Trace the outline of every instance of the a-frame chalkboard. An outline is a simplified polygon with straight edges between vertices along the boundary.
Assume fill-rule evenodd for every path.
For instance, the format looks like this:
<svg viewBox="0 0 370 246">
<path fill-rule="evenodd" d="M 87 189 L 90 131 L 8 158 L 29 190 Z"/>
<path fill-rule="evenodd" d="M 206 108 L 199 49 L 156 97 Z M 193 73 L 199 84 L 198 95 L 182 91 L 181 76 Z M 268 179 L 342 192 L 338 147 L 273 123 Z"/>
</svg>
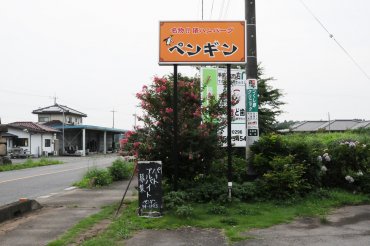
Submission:
<svg viewBox="0 0 370 246">
<path fill-rule="evenodd" d="M 138 180 L 139 202 L 139 216 L 157 217 L 162 215 L 162 165 L 161 161 L 138 161 Z"/>
</svg>

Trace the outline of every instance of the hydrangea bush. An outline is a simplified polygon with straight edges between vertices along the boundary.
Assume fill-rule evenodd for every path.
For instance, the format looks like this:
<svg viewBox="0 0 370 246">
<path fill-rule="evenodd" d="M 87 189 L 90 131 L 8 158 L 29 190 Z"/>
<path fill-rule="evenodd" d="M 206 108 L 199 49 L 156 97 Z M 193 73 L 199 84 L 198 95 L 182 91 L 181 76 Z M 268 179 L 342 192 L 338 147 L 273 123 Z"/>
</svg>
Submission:
<svg viewBox="0 0 370 246">
<path fill-rule="evenodd" d="M 252 156 L 249 163 L 255 175 L 267 189 L 280 197 L 286 197 L 292 194 L 306 192 L 311 189 L 325 187 L 336 187 L 345 188 L 351 190 L 358 190 L 366 192 L 370 192 L 370 150 L 369 146 L 358 141 L 346 140 L 334 140 L 328 144 L 325 149 L 322 144 L 308 144 L 304 142 L 295 142 L 289 141 L 283 136 L 274 134 L 261 137 L 260 141 L 252 146 Z"/>
<path fill-rule="evenodd" d="M 323 154 L 322 159 L 323 166 L 327 169 L 323 178 L 324 185 L 334 187 L 355 188 L 360 185 L 358 181 L 364 174 L 368 176 L 370 164 L 370 148 L 365 144 L 361 143 L 357 141 L 346 140 L 332 143 L 328 148 L 325 157 Z"/>
</svg>

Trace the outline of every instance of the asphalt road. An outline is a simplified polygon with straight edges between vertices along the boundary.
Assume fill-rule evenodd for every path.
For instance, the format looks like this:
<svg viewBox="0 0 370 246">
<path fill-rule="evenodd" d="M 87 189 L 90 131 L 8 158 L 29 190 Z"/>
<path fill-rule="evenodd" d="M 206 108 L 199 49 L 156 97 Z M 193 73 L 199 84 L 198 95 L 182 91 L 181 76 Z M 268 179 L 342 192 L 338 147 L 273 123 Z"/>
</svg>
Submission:
<svg viewBox="0 0 370 246">
<path fill-rule="evenodd" d="M 46 197 L 53 194 L 61 192 L 71 187 L 73 183 L 81 179 L 84 174 L 89 168 L 96 167 L 106 167 L 111 165 L 113 161 L 117 158 L 117 154 L 82 157 L 66 157 L 54 158 L 62 160 L 64 164 L 55 165 L 40 167 L 18 170 L 14 171 L 0 172 L 0 206 L 14 202 L 21 198 L 36 199 L 42 197 Z"/>
</svg>

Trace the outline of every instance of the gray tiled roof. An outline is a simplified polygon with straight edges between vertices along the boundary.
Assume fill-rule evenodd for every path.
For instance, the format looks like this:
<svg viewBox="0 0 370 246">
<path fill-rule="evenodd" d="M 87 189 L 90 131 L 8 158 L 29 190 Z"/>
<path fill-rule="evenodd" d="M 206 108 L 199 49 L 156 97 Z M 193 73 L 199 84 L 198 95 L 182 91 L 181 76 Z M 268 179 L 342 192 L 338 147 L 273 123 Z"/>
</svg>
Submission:
<svg viewBox="0 0 370 246">
<path fill-rule="evenodd" d="M 361 122 L 353 126 L 351 129 L 367 128 L 369 128 L 370 126 L 370 121 L 364 121 L 362 122 Z"/>
<path fill-rule="evenodd" d="M 322 128 L 326 130 L 337 131 L 343 131 L 351 129 L 351 128 L 359 123 L 359 121 L 353 120 L 334 120 L 327 123 L 320 128 Z"/>
<path fill-rule="evenodd" d="M 43 133 L 47 132 L 52 133 L 56 133 L 60 132 L 60 131 L 42 124 L 31 122 L 15 122 L 7 124 L 9 126 L 7 127 L 12 127 L 20 129 L 25 130 L 25 129 L 31 132 L 36 132 Z"/>
<path fill-rule="evenodd" d="M 326 122 L 327 124 L 327 121 L 306 121 L 301 124 L 297 125 L 293 128 L 292 129 L 293 132 L 310 132 L 317 131 L 322 128 L 323 124 L 324 126 Z"/>
<path fill-rule="evenodd" d="M 353 129 L 357 129 L 362 127 L 365 128 L 369 128 L 370 126 L 370 121 L 352 120 L 334 120 L 330 121 L 305 121 L 298 124 L 298 123 L 294 125 L 291 129 L 291 131 L 296 132 L 315 132 L 320 130 L 333 131 L 343 131 Z"/>
<path fill-rule="evenodd" d="M 87 115 L 81 112 L 71 108 L 64 105 L 56 104 L 54 104 L 54 105 L 42 108 L 37 109 L 32 111 L 33 114 L 62 114 L 63 112 L 68 114 L 72 114 L 84 117 L 87 117 Z"/>
</svg>

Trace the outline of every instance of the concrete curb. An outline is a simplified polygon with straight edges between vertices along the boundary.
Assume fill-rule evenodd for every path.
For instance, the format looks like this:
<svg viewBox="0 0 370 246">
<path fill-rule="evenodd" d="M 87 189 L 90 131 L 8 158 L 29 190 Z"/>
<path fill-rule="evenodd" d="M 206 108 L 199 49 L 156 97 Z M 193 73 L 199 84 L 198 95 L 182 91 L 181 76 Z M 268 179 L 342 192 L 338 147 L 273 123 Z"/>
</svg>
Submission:
<svg viewBox="0 0 370 246">
<path fill-rule="evenodd" d="M 41 209 L 42 207 L 36 200 L 20 199 L 19 201 L 9 204 L 0 207 L 0 223 L 20 216 L 26 213 L 36 210 Z"/>
</svg>

